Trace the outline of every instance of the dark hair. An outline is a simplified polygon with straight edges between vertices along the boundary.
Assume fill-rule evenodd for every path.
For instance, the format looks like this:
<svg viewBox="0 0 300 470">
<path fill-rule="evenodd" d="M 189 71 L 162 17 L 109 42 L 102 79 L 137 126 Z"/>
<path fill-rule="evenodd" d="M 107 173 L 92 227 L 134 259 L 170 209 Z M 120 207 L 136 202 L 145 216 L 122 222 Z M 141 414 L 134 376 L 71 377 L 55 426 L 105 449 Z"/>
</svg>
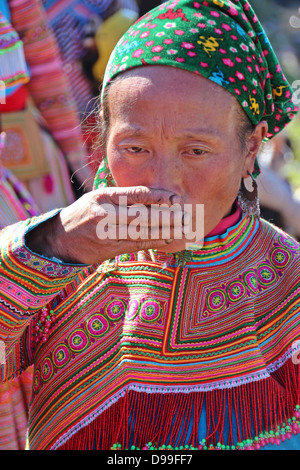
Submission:
<svg viewBox="0 0 300 470">
<path fill-rule="evenodd" d="M 237 120 L 240 124 L 237 129 L 237 135 L 240 141 L 240 144 L 243 151 L 246 150 L 246 146 L 247 138 L 254 132 L 256 125 L 251 122 L 249 118 L 241 107 L 239 103 L 237 101 L 236 106 L 236 118 Z"/>
<path fill-rule="evenodd" d="M 110 115 L 108 99 L 108 87 L 106 88 L 102 102 L 99 93 L 90 103 L 90 111 L 83 117 L 81 125 L 83 131 L 85 135 L 85 139 L 89 142 L 90 156 L 90 163 L 93 165 L 99 165 L 105 153 L 105 151 L 110 123 Z"/>
<path fill-rule="evenodd" d="M 108 134 L 110 126 L 110 119 L 109 96 L 109 92 L 111 85 L 112 84 L 109 84 L 104 91 L 101 104 L 100 106 L 98 115 L 99 119 L 100 129 L 100 136 L 101 146 L 104 150 L 105 149 L 107 141 Z M 113 83 L 117 82 L 118 80 L 118 76 L 114 81 Z"/>
</svg>

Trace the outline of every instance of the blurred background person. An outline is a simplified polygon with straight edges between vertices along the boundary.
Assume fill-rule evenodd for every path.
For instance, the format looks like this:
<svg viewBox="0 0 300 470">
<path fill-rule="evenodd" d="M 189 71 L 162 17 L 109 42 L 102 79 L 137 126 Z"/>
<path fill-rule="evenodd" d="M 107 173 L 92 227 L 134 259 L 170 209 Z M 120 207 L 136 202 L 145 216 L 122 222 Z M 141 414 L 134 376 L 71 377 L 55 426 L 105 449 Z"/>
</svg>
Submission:
<svg viewBox="0 0 300 470">
<path fill-rule="evenodd" d="M 139 4 L 134 0 L 42 0 L 51 27 L 55 35 L 59 47 L 65 73 L 69 81 L 84 134 L 84 139 L 90 156 L 89 165 L 94 176 L 102 156 L 94 144 L 96 134 L 97 116 L 98 111 L 95 103 L 98 99 L 99 93 L 106 64 L 113 49 L 118 40 L 130 26 L 139 16 Z"/>
<path fill-rule="evenodd" d="M 30 77 L 28 84 L 18 84 L 6 93 L 6 102 L 1 104 L 2 124 L 6 134 L 6 145 L 3 151 L 2 160 L 8 168 L 24 183 L 42 211 L 47 211 L 57 207 L 63 207 L 71 203 L 78 195 L 76 189 L 83 185 L 90 190 L 89 179 L 91 174 L 87 165 L 87 157 L 78 115 L 69 84 L 63 69 L 59 51 L 54 34 L 48 24 L 46 13 L 40 0 L 0 0 L 0 11 L 6 11 L 13 26 L 23 42 L 26 62 Z M 72 185 L 70 175 L 74 173 L 79 185 Z"/>
<path fill-rule="evenodd" d="M 98 50 L 93 49 L 94 55 L 91 54 L 91 48 L 87 45 L 94 42 L 97 31 L 105 21 L 118 12 L 125 12 L 123 15 L 125 25 L 123 26 L 121 21 L 115 27 L 115 31 L 112 30 L 107 32 L 108 35 L 114 35 L 119 39 L 123 34 L 122 30 L 138 18 L 139 9 L 135 0 L 42 0 L 43 5 L 47 14 L 48 21 L 55 35 L 59 48 L 64 70 L 71 86 L 77 109 L 81 118 L 85 117 L 86 112 L 90 111 L 92 106 L 91 100 L 99 91 L 99 89 L 95 90 L 94 83 L 95 78 L 91 76 L 91 68 L 93 64 L 98 58 Z M 126 23 L 126 17 L 133 19 Z M 100 76 L 97 81 L 99 87 L 100 81 Z M 90 42 L 86 41 L 88 37 L 91 41 Z M 104 52 L 106 58 L 107 51 Z M 130 18 L 130 11 L 132 14 Z"/>
<path fill-rule="evenodd" d="M 300 241 L 300 201 L 295 196 L 293 188 L 285 176 L 285 167 L 294 161 L 294 155 L 291 147 L 291 143 L 286 134 L 283 132 L 266 144 L 259 157 L 261 173 L 257 180 L 262 217 L 289 233 Z"/>
</svg>

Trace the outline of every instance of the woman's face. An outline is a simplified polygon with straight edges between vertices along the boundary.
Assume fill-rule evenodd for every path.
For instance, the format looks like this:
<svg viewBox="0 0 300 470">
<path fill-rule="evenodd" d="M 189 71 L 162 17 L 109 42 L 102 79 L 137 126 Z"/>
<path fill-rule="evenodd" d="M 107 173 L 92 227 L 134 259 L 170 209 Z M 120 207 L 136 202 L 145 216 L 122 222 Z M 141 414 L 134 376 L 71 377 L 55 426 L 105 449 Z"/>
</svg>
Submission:
<svg viewBox="0 0 300 470">
<path fill-rule="evenodd" d="M 237 103 L 233 96 L 219 86 L 203 77 L 180 69 L 161 66 L 148 66 L 126 72 L 122 78 L 111 86 L 109 93 L 110 126 L 107 141 L 107 153 L 108 161 L 114 180 L 118 186 L 136 186 L 140 185 L 172 191 L 181 197 L 182 204 L 204 204 L 204 235 L 209 233 L 231 209 L 237 195 L 242 177 L 247 177 L 247 171 L 252 172 L 257 149 L 252 152 L 242 148 L 237 131 L 242 124 L 238 121 Z M 182 242 L 172 242 L 167 251 L 176 251 L 184 248 Z"/>
</svg>

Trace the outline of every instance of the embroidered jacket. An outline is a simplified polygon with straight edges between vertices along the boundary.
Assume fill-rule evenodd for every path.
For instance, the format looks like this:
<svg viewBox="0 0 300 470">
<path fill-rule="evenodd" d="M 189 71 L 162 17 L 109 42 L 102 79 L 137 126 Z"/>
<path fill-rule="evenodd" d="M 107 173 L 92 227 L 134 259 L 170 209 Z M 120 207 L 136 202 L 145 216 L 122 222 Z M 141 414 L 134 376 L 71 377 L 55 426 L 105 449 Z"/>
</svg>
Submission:
<svg viewBox="0 0 300 470">
<path fill-rule="evenodd" d="M 259 448 L 270 442 L 278 444 L 299 431 L 299 397 L 300 301 L 300 246 L 291 237 L 262 220 L 244 217 L 223 234 L 206 238 L 202 247 L 183 263 L 177 258 L 165 254 L 142 252 L 120 256 L 114 262 L 92 267 L 76 266 L 56 262 L 31 253 L 24 242 L 26 232 L 43 220 L 44 215 L 6 228 L 1 234 L 0 303 L 0 338 L 6 345 L 6 362 L 2 367 L 4 381 L 16 376 L 34 363 L 33 391 L 29 428 L 29 449 L 86 449 L 183 447 L 194 448 Z"/>
</svg>

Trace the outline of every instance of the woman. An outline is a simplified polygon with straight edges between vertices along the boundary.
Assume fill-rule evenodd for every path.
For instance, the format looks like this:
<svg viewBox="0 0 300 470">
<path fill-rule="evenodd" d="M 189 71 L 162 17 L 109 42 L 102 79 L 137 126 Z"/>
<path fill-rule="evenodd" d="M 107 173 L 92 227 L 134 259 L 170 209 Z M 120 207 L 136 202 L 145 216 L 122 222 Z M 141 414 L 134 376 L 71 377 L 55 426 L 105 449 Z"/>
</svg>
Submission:
<svg viewBox="0 0 300 470">
<path fill-rule="evenodd" d="M 299 246 L 291 237 L 260 219 L 255 194 L 246 192 L 242 181 L 257 171 L 255 158 L 262 141 L 280 131 L 297 110 L 292 101 L 290 88 L 259 22 L 247 1 L 181 1 L 168 2 L 152 11 L 133 26 L 117 45 L 108 65 L 102 93 L 101 130 L 109 169 L 102 165 L 95 181 L 95 190 L 68 207 L 8 228 L 1 233 L 2 258 L 1 271 L 2 338 L 8 350 L 3 373 L 5 379 L 12 378 L 33 362 L 35 367 L 29 429 L 29 449 L 99 449 L 204 448 L 259 449 L 270 443 L 281 444 L 298 432 L 299 408 Z M 204 206 L 203 240 L 188 249 L 199 204 Z M 167 218 L 156 216 L 159 210 L 170 216 L 170 232 L 167 236 Z M 126 236 L 136 223 L 141 236 Z M 281 87 L 286 91 L 281 97 L 272 93 L 272 87 Z M 103 225 L 107 221 L 110 235 L 105 239 Z M 134 217 L 134 210 L 143 213 L 144 217 Z M 175 217 L 175 209 L 185 217 Z M 145 207 L 151 217 L 145 217 Z"/>
</svg>

